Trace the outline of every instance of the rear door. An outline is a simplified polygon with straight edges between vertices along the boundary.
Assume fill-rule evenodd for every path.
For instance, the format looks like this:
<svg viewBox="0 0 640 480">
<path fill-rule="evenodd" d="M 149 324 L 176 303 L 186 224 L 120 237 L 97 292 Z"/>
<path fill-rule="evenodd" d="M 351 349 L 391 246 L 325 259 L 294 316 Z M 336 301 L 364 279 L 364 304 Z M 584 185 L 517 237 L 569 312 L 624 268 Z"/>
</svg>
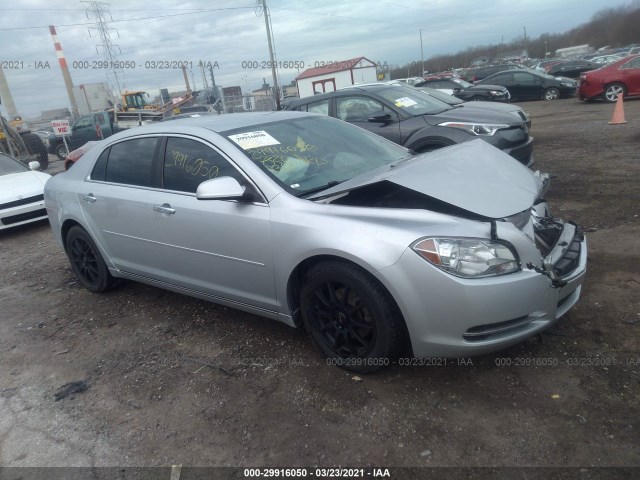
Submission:
<svg viewBox="0 0 640 480">
<path fill-rule="evenodd" d="M 153 183 L 153 159 L 160 140 L 156 135 L 127 140 L 114 144 L 100 155 L 88 180 L 83 183 L 78 192 L 78 199 L 90 232 L 118 269 L 137 274 L 143 275 L 155 259 L 149 247 L 152 243 L 150 228 L 149 193 Z"/>
</svg>

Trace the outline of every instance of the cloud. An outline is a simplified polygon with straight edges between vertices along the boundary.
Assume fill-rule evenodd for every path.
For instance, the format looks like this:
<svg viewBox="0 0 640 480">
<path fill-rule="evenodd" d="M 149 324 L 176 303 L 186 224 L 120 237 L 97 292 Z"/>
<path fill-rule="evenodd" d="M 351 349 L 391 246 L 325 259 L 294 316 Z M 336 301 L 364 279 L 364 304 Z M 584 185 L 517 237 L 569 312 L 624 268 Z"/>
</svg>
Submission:
<svg viewBox="0 0 640 480">
<path fill-rule="evenodd" d="M 601 0 L 522 0 L 518 2 L 498 0 L 480 5 L 469 0 L 435 0 L 419 3 L 407 0 L 322 0 L 269 0 L 278 61 L 303 61 L 306 69 L 321 61 L 338 61 L 363 55 L 377 62 L 400 65 L 420 58 L 420 28 L 425 58 L 445 53 L 450 53 L 480 44 L 498 43 L 504 36 L 505 43 L 522 36 L 525 25 L 529 36 L 534 37 L 546 32 L 564 31 L 588 20 L 602 5 Z M 239 85 L 247 92 L 260 87 L 264 79 L 271 84 L 271 70 L 262 66 L 268 59 L 264 18 L 255 7 L 256 0 L 194 0 L 190 1 L 156 0 L 151 4 L 143 0 L 113 0 L 110 7 L 111 40 L 118 58 L 135 62 L 136 67 L 124 70 L 123 83 L 128 89 L 147 90 L 153 97 L 163 86 L 181 90 L 184 83 L 181 69 L 150 68 L 165 60 L 190 62 L 189 81 L 194 77 L 198 88 L 202 88 L 202 80 L 197 61 L 218 63 L 214 72 L 217 85 Z M 4 8 L 0 21 L 0 41 L 3 45 L 2 60 L 23 62 L 23 68 L 4 68 L 18 111 L 25 116 L 37 116 L 41 111 L 70 105 L 47 25 L 55 25 L 75 84 L 104 82 L 108 72 L 92 63 L 103 59 L 100 39 L 84 11 L 85 2 L 63 0 L 23 0 L 17 8 Z M 279 69 L 281 83 L 287 83 L 303 70 Z M 35 70 L 35 62 L 48 62 L 50 68 Z M 608 7 L 624 4 L 625 0 L 610 0 Z"/>
</svg>

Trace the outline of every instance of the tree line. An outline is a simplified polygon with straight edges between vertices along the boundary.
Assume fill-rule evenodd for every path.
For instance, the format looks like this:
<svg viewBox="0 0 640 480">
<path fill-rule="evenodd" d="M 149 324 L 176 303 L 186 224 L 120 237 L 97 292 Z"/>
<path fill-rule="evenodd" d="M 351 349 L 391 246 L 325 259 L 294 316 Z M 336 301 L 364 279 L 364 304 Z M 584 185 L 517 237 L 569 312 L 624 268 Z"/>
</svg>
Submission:
<svg viewBox="0 0 640 480">
<path fill-rule="evenodd" d="M 461 67 L 468 67 L 474 59 L 485 56 L 491 59 L 502 53 L 523 49 L 527 49 L 530 58 L 538 58 L 553 57 L 557 49 L 585 44 L 598 48 L 605 46 L 618 47 L 640 42 L 640 0 L 635 0 L 632 4 L 600 10 L 592 16 L 590 21 L 563 33 L 553 34 L 545 33 L 535 38 L 527 38 L 521 37 L 509 43 L 496 45 L 492 44 L 472 47 L 458 53 L 438 56 L 425 60 L 425 71 L 436 72 Z M 407 76 L 420 76 L 421 62 L 418 60 L 390 70 L 391 78 L 399 78 Z"/>
</svg>

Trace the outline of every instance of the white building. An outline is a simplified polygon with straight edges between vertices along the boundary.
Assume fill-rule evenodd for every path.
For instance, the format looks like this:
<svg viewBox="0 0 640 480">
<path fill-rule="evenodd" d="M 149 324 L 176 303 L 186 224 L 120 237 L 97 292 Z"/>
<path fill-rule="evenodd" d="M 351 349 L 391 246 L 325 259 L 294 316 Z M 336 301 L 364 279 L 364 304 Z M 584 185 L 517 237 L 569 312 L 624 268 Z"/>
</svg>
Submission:
<svg viewBox="0 0 640 480">
<path fill-rule="evenodd" d="M 591 53 L 594 49 L 587 44 L 583 44 L 585 45 L 581 45 L 557 49 L 556 52 L 556 57 L 564 58 L 579 55 Z"/>
<path fill-rule="evenodd" d="M 72 87 L 80 115 L 85 115 L 95 111 L 101 111 L 114 107 L 114 99 L 107 83 L 91 83 Z"/>
<path fill-rule="evenodd" d="M 308 69 L 301 73 L 296 79 L 298 94 L 300 98 L 311 96 L 317 93 L 325 93 L 337 90 L 350 85 L 368 83 L 372 83 L 377 81 L 376 68 L 376 64 L 372 61 L 364 57 L 359 57 L 354 59 L 332 62 L 317 62 L 323 64 L 316 67 Z"/>
</svg>

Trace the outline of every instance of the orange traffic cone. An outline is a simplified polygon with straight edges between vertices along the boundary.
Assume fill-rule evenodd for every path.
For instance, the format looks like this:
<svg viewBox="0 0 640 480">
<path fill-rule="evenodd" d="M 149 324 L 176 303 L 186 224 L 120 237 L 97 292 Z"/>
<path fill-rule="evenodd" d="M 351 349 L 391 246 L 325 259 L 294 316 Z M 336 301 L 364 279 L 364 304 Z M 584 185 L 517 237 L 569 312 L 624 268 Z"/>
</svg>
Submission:
<svg viewBox="0 0 640 480">
<path fill-rule="evenodd" d="M 609 123 L 610 125 L 623 124 L 627 123 L 625 119 L 624 109 L 623 102 L 623 95 L 624 94 L 620 93 L 617 98 L 617 99 L 612 119 Z"/>
</svg>

